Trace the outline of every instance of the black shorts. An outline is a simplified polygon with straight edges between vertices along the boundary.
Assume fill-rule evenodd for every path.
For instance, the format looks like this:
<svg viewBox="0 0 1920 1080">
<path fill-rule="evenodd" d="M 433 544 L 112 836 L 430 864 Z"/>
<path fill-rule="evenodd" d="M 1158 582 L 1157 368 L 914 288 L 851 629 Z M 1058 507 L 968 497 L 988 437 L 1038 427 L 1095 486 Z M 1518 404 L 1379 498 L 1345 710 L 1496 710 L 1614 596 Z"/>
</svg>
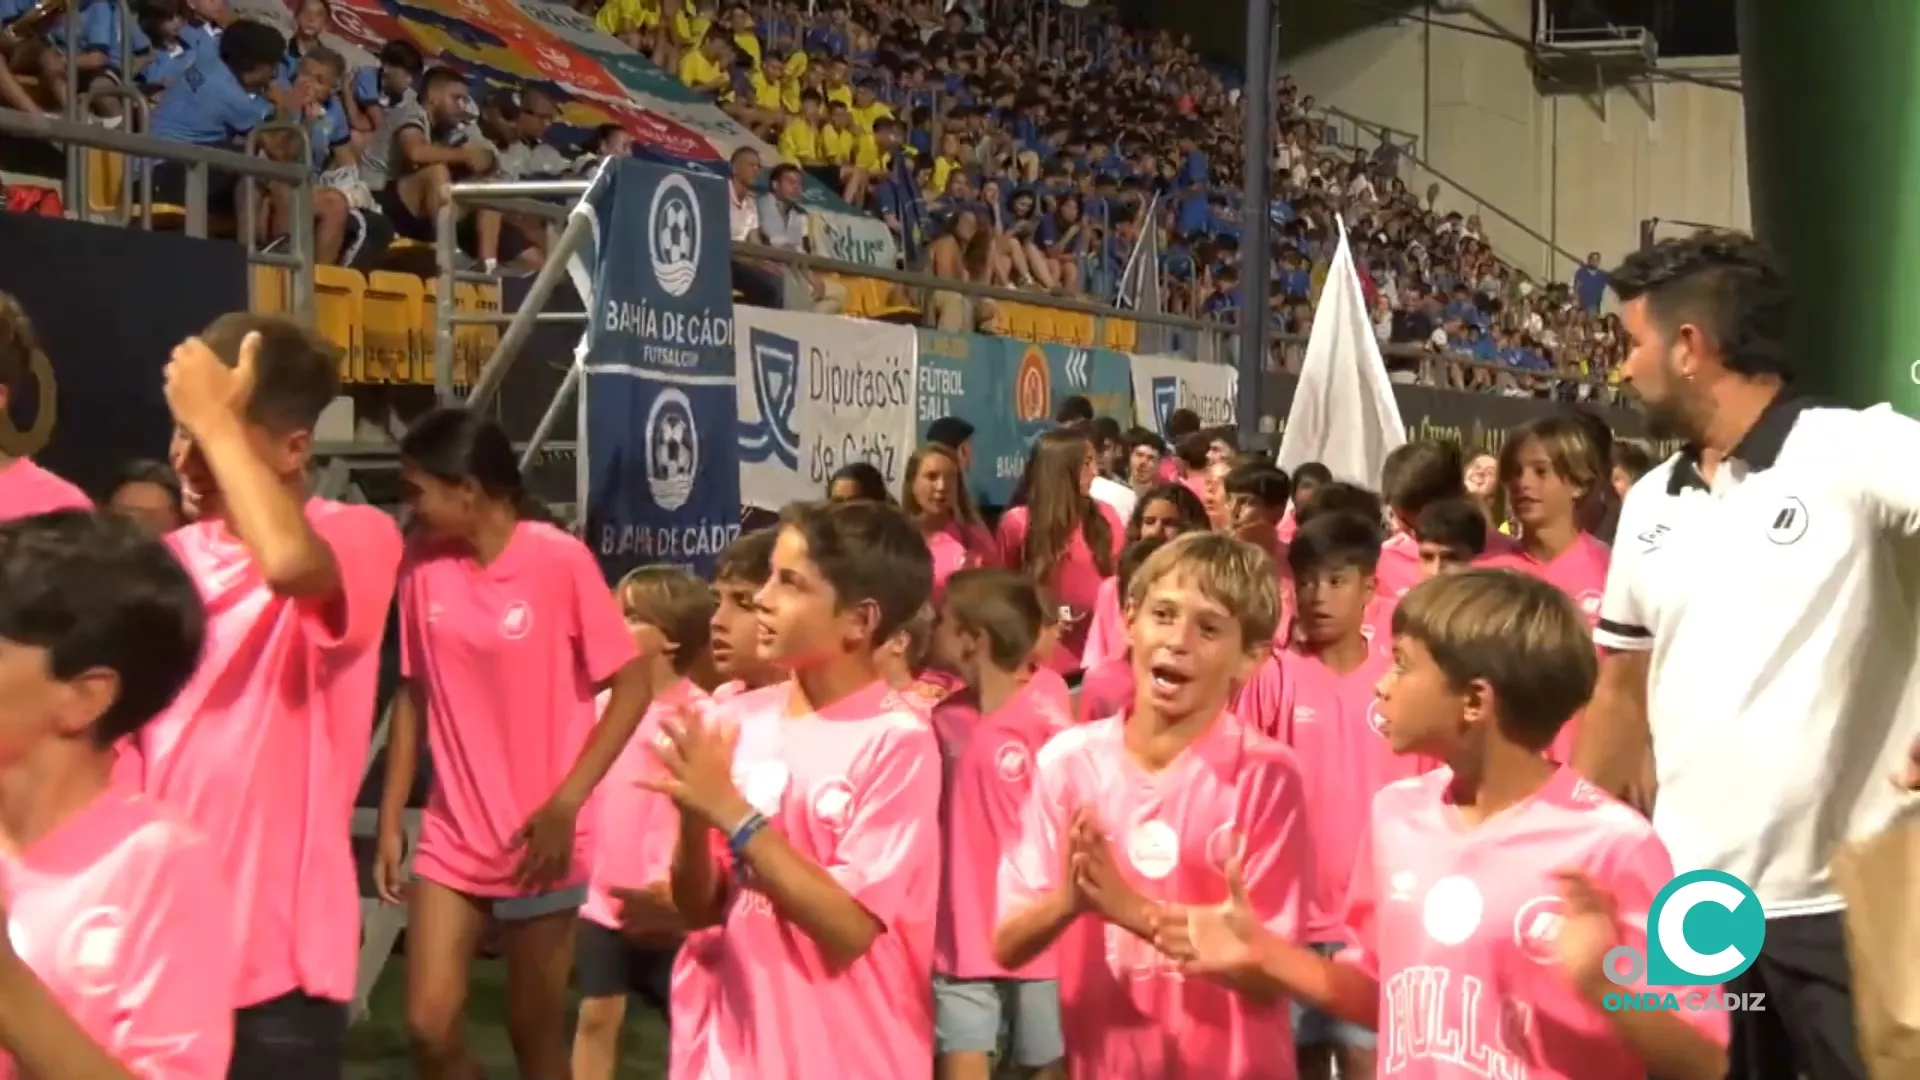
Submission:
<svg viewBox="0 0 1920 1080">
<path fill-rule="evenodd" d="M 575 981 L 582 996 L 590 998 L 635 995 L 649 1003 L 664 1016 L 668 1014 L 672 967 L 677 949 L 647 949 L 632 943 L 613 930 L 587 919 L 580 919 L 576 934 Z"/>
<path fill-rule="evenodd" d="M 1730 993 L 1765 993 L 1764 1010 L 1732 1012 L 1729 1080 L 1791 1080 L 1803 1076 L 1813 1080 L 1867 1080 L 1855 1028 L 1842 913 L 1769 918 L 1762 950 L 1752 967 L 1724 987 Z"/>
<path fill-rule="evenodd" d="M 348 1024 L 348 1003 L 316 998 L 297 991 L 236 1010 L 234 1044 L 228 1080 L 340 1080 L 344 1067 L 344 1039 Z"/>
<path fill-rule="evenodd" d="M 432 244 L 436 239 L 434 222 L 428 218 L 415 214 L 407 207 L 398 190 L 398 178 L 391 179 L 383 188 L 374 194 L 377 206 L 397 237 Z"/>
<path fill-rule="evenodd" d="M 158 161 L 153 164 L 151 175 L 152 200 L 156 203 L 183 207 L 187 205 L 187 167 L 179 162 Z M 208 168 L 207 173 L 207 211 L 210 216 L 236 218 L 237 196 L 241 178 L 237 173 Z"/>
</svg>

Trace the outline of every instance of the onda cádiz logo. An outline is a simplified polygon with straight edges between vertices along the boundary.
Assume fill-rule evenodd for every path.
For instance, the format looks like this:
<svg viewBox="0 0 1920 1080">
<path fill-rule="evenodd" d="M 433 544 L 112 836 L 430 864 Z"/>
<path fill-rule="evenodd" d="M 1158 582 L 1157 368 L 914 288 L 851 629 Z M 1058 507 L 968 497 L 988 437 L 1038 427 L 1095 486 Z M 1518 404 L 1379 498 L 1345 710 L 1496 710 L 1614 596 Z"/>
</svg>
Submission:
<svg viewBox="0 0 1920 1080">
<path fill-rule="evenodd" d="M 1624 944 L 1608 951 L 1603 963 L 1608 980 L 1622 989 L 1605 994 L 1601 1005 L 1608 1011 L 1763 1011 L 1764 993 L 1730 993 L 1720 987 L 1747 970 L 1758 957 L 1766 936 L 1766 922 L 1761 903 L 1752 889 L 1732 875 L 1716 870 L 1697 870 L 1674 877 L 1654 899 L 1648 915 L 1646 952 Z"/>
</svg>

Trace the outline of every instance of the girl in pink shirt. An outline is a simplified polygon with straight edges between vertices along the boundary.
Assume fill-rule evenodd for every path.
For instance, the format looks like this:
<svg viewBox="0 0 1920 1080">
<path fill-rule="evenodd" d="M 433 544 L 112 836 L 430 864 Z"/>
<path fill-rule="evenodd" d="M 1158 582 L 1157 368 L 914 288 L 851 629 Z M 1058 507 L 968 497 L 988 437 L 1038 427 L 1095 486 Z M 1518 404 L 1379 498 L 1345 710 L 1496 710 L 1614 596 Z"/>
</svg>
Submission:
<svg viewBox="0 0 1920 1080">
<path fill-rule="evenodd" d="M 1158 942 L 1193 970 L 1267 987 L 1378 1033 L 1377 1075 L 1384 1080 L 1467 1080 L 1524 1076 L 1553 1080 L 1720 1080 L 1727 1072 L 1725 1012 L 1607 1010 L 1603 998 L 1648 990 L 1639 978 L 1609 967 L 1616 946 L 1645 952 L 1655 899 L 1673 876 L 1670 859 L 1646 820 L 1543 755 L 1558 729 L 1591 693 L 1598 667 L 1584 620 L 1559 591 L 1526 576 L 1475 569 L 1436 578 L 1411 591 L 1394 613 L 1394 663 L 1380 684 L 1380 710 L 1388 739 L 1397 753 L 1432 755 L 1448 767 L 1382 788 L 1360 838 L 1345 923 L 1346 949 L 1332 959 L 1260 926 L 1257 903 L 1236 863 L 1226 903 L 1164 914 Z"/>
<path fill-rule="evenodd" d="M 1278 606 L 1269 561 L 1257 549 L 1219 533 L 1195 533 L 1163 546 L 1141 567 L 1129 590 L 1137 693 L 1129 713 L 1069 728 L 1053 738 L 1033 761 L 1033 790 L 1016 844 L 1001 867 L 994 961 L 1016 971 L 1053 949 L 1058 971 L 1069 1076 L 1121 1080 L 1204 1077 L 1226 1080 L 1293 1080 L 1295 1072 L 1288 1005 L 1274 994 L 1244 994 L 1229 980 L 1189 979 L 1153 940 L 1160 911 L 1216 904 L 1226 897 L 1228 861 L 1243 858 L 1257 919 L 1284 941 L 1297 938 L 1305 914 L 1308 847 L 1302 779 L 1294 754 L 1236 717 L 1227 707 L 1233 686 L 1270 654 Z"/>
<path fill-rule="evenodd" d="M 671 970 L 685 927 L 673 907 L 669 887 L 672 847 L 678 832 L 678 815 L 669 800 L 641 785 L 659 770 L 648 746 L 660 737 L 662 721 L 703 705 L 707 696 L 689 677 L 705 660 L 715 605 L 713 588 L 681 569 L 645 566 L 628 574 L 614 590 L 647 666 L 650 684 L 662 687 L 608 773 L 593 804 L 597 822 L 587 893 L 576 934 L 575 984 L 582 998 L 574 1037 L 572 1075 L 575 1080 L 612 1080 L 629 994 L 638 996 L 670 1020 Z"/>
<path fill-rule="evenodd" d="M 1210 528 L 1205 507 L 1191 491 L 1181 484 L 1161 484 L 1148 489 L 1138 500 L 1126 530 L 1126 545 L 1148 540 L 1170 540 L 1187 532 Z M 1123 661 L 1127 647 L 1125 626 L 1122 617 L 1124 587 L 1116 577 L 1102 580 L 1082 657 L 1083 667 L 1089 671 L 1114 661 Z"/>
<path fill-rule="evenodd" d="M 940 875 L 940 757 L 931 726 L 881 680 L 875 653 L 928 601 L 932 561 L 918 530 L 899 510 L 867 501 L 789 507 L 772 553 L 770 578 L 756 598 L 766 658 L 792 671 L 791 681 L 732 699 L 716 721 L 667 722 L 658 754 L 668 776 L 657 784 L 682 810 L 671 879 L 675 907 L 690 925 L 718 928 L 704 959 L 713 978 L 707 1015 L 695 1045 L 674 1045 L 675 1075 L 752 1077 L 756 1080 L 889 1080 L 927 1074 L 934 1052 L 930 982 Z"/>
<path fill-rule="evenodd" d="M 1047 1080 L 1063 1077 L 1057 982 L 1050 954 L 1014 972 L 1001 967 L 991 956 L 997 867 L 1018 836 L 1019 821 L 1031 794 L 1034 758 L 1048 739 L 1071 723 L 1063 683 L 1036 677 L 1034 655 L 1043 621 L 1042 602 L 1030 582 L 1009 571 L 977 570 L 955 575 L 935 631 L 934 650 L 946 666 L 965 675 L 966 688 L 934 709 L 933 722 L 946 762 L 943 815 L 946 862 L 935 957 L 936 1073 L 940 1080 L 988 1080 L 1004 1021 L 1011 1021 L 1014 1062 Z"/>
<path fill-rule="evenodd" d="M 1582 527 L 1608 481 L 1608 463 L 1593 442 L 1585 423 L 1571 415 L 1545 417 L 1528 425 L 1509 437 L 1500 457 L 1500 474 L 1512 511 L 1521 528 L 1518 546 L 1488 555 L 1480 565 L 1518 570 L 1553 584 L 1572 598 L 1591 627 L 1597 623 L 1610 560 L 1610 548 Z M 1578 716 L 1563 727 L 1551 750 L 1556 760 L 1569 762 L 1578 728 Z"/>
<path fill-rule="evenodd" d="M 1089 496 L 1097 462 L 1090 440 L 1074 429 L 1055 429 L 1038 437 L 1027 468 L 1027 503 L 1008 510 L 1000 519 L 998 531 L 1001 564 L 1026 574 L 1060 611 L 1060 644 L 1048 662 L 1057 671 L 1067 676 L 1082 670 L 1084 646 L 1102 581 L 1112 576 L 1116 559 L 1123 542 L 1123 526 L 1111 509 Z"/>
<path fill-rule="evenodd" d="M 954 572 L 971 567 L 994 565 L 998 554 L 992 533 L 984 527 L 970 494 L 956 453 L 943 445 L 929 443 L 916 450 L 907 462 L 900 506 L 921 530 L 934 560 L 934 602 L 938 603 L 947 580 Z"/>
<path fill-rule="evenodd" d="M 582 808 L 630 738 L 656 689 L 591 552 L 570 534 L 532 517 L 511 444 L 497 425 L 463 409 L 436 410 L 418 422 L 401 443 L 401 477 L 409 508 L 422 531 L 411 544 L 400 582 L 402 692 L 393 710 L 381 825 L 379 866 L 383 893 L 395 899 L 400 891 L 400 819 L 415 773 L 423 721 L 434 767 L 409 889 L 408 1016 L 422 1073 L 429 1076 L 461 1075 L 470 1064 L 461 1036 L 469 965 L 490 916 L 501 925 L 511 993 L 524 1004 L 508 1018 L 522 1076 L 565 1076 L 569 1041 L 564 1012 L 576 921 L 587 883 Z M 594 703 L 601 688 L 612 691 L 603 714 Z"/>
<path fill-rule="evenodd" d="M 1123 624 L 1121 631 L 1122 647 L 1116 655 L 1088 668 L 1078 691 L 1077 714 L 1082 723 L 1122 714 L 1133 704 L 1135 688 L 1131 650 L 1125 643 Z M 1125 595 L 1134 576 L 1151 555 L 1169 541 L 1159 535 L 1131 543 L 1122 552 L 1114 581 L 1120 594 Z"/>
<path fill-rule="evenodd" d="M 115 747 L 149 723 L 186 684 L 201 656 L 206 616 L 192 580 L 166 549 L 123 520 L 65 511 L 0 524 L 0 925 L 0 1080 L 224 1080 L 229 1069 L 240 961 L 231 888 L 215 847 L 155 800 L 111 785 Z"/>
</svg>

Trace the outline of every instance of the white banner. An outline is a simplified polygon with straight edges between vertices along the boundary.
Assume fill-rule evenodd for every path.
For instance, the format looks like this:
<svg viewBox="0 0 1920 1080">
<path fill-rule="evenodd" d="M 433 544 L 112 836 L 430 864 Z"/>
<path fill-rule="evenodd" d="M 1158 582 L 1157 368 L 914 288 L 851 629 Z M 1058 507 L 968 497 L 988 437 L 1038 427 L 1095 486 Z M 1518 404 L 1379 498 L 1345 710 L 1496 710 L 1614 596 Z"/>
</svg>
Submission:
<svg viewBox="0 0 1920 1080">
<path fill-rule="evenodd" d="M 834 316 L 739 306 L 734 309 L 742 502 L 747 505 L 776 511 L 792 501 L 823 498 L 832 473 L 849 462 L 868 461 L 881 471 L 890 492 L 899 493 L 907 459 L 917 443 L 916 403 L 918 334 L 914 328 Z"/>
<path fill-rule="evenodd" d="M 1161 435 L 1165 434 L 1167 419 L 1175 409 L 1186 408 L 1198 414 L 1203 426 L 1230 425 L 1235 423 L 1238 370 L 1231 364 L 1203 363 L 1173 356 L 1137 355 L 1131 358 L 1134 405 L 1137 423 Z"/>
<path fill-rule="evenodd" d="M 1344 229 L 1340 221 L 1339 242 L 1314 319 L 1276 463 L 1289 472 L 1308 462 L 1322 462 L 1336 479 L 1377 490 L 1386 456 L 1406 442 L 1405 428 L 1389 380 Z"/>
</svg>

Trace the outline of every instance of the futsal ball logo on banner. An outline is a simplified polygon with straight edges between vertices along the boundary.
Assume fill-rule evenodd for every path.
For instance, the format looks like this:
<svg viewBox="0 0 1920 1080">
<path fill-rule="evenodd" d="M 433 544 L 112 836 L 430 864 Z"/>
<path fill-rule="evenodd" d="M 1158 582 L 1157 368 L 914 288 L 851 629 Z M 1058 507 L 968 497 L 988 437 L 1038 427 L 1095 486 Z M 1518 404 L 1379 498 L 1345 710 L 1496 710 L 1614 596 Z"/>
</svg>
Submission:
<svg viewBox="0 0 1920 1080">
<path fill-rule="evenodd" d="M 1043 422 L 1049 419 L 1051 412 L 1051 377 L 1045 353 L 1038 346 L 1030 346 L 1025 351 L 1017 371 L 1015 385 L 1015 412 L 1019 420 L 1025 423 Z"/>
<path fill-rule="evenodd" d="M 674 297 L 685 296 L 694 284 L 701 249 L 700 216 L 696 196 L 688 181 L 678 174 L 668 174 L 656 189 L 650 206 L 648 234 L 652 267 L 662 290 Z"/>
<path fill-rule="evenodd" d="M 666 386 L 659 391 L 648 413 L 645 428 L 648 485 L 653 500 L 660 509 L 671 512 L 680 509 L 689 502 L 698 466 L 698 438 L 691 404 L 684 391 Z"/>
</svg>

